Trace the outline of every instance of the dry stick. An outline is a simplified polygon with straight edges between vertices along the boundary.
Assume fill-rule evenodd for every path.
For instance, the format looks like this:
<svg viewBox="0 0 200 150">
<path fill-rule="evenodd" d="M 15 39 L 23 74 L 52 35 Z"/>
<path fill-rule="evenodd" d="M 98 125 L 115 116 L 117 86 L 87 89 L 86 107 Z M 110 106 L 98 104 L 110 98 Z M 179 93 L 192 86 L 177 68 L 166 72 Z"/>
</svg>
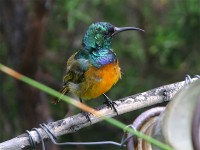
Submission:
<svg viewBox="0 0 200 150">
<path fill-rule="evenodd" d="M 163 86 L 150 90 L 149 91 L 137 94 L 124 98 L 114 101 L 119 105 L 116 108 L 120 116 L 120 114 L 122 114 L 152 105 L 169 101 L 173 98 L 175 94 L 185 86 L 185 81 L 181 81 L 183 82 L 178 82 L 176 83 Z M 90 124 L 86 118 L 84 117 L 82 113 L 54 122 L 52 122 L 47 125 L 55 136 L 59 136 L 75 132 L 82 128 L 89 126 Z M 29 148 L 31 147 L 30 144 L 27 134 L 22 134 L 17 137 L 7 141 L 0 143 L 0 150 L 19 150 Z M 98 112 L 108 117 L 112 117 L 116 116 L 116 113 L 105 105 L 103 105 L 97 108 L 97 112 Z M 34 131 L 30 131 L 30 133 L 37 145 L 40 141 L 38 134 Z M 92 124 L 102 121 L 102 117 L 97 117 L 93 115 L 89 115 L 92 122 Z M 48 139 L 48 136 L 43 129 L 39 128 L 38 129 L 44 139 Z M 192 81 L 196 80 L 196 78 L 193 78 Z"/>
</svg>

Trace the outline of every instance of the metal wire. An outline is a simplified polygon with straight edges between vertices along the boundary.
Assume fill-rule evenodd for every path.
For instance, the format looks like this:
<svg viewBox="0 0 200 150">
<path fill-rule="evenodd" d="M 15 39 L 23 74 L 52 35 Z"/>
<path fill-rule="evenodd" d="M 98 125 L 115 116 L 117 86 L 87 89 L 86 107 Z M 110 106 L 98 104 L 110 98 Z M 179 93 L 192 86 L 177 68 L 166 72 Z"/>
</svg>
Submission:
<svg viewBox="0 0 200 150">
<path fill-rule="evenodd" d="M 185 77 L 185 84 L 187 85 L 191 83 L 192 81 L 192 79 L 190 75 L 186 74 Z M 195 75 L 194 78 L 200 79 L 200 75 Z"/>
<path fill-rule="evenodd" d="M 185 85 L 187 85 L 191 83 L 192 81 L 191 77 L 189 76 L 191 75 L 186 74 L 185 77 Z"/>
<path fill-rule="evenodd" d="M 28 134 L 30 145 L 34 150 L 36 149 L 36 144 L 32 137 L 32 136 L 28 130 L 26 130 L 27 135 Z"/>
<path fill-rule="evenodd" d="M 124 144 L 131 138 L 135 135 L 130 135 L 126 138 L 125 139 L 127 132 L 127 130 L 126 132 L 124 128 L 124 134 L 123 135 L 121 141 L 121 146 L 126 146 Z M 127 125 L 125 128 L 131 127 L 132 129 L 136 130 L 136 128 L 131 124 L 132 125 Z"/>
<path fill-rule="evenodd" d="M 200 75 L 195 75 L 194 78 L 196 78 L 200 79 Z"/>
<path fill-rule="evenodd" d="M 42 150 L 45 150 L 45 146 L 44 141 L 41 135 L 41 134 L 37 128 L 33 128 L 32 130 L 36 131 L 38 135 L 42 145 Z"/>
<path fill-rule="evenodd" d="M 53 143 L 56 145 L 62 146 L 63 145 L 113 145 L 120 146 L 120 147 L 125 145 L 120 144 L 122 143 L 118 143 L 113 141 L 108 141 L 92 142 L 66 142 L 60 143 L 56 142 L 55 138 L 56 139 L 55 135 L 51 132 L 47 125 L 43 123 L 44 124 L 40 124 L 40 126 L 47 134 Z"/>
<path fill-rule="evenodd" d="M 56 142 L 57 138 L 56 137 L 51 131 L 46 124 L 42 123 L 44 124 L 40 124 L 40 126 L 46 133 L 52 142 L 53 143 L 56 145 L 62 146 L 63 145 L 113 145 L 121 147 L 126 147 L 125 143 L 132 137 L 134 136 L 130 136 L 126 138 L 125 138 L 127 133 L 124 129 L 124 132 L 120 143 L 112 141 L 107 141 L 91 142 L 66 142 L 60 143 Z M 36 142 L 34 141 L 32 136 L 28 130 L 26 130 L 27 135 L 28 134 L 30 145 L 34 150 L 36 150 Z M 45 150 L 45 146 L 44 139 L 43 139 L 41 134 L 37 128 L 33 128 L 32 130 L 37 132 L 35 133 L 37 133 L 42 145 L 42 150 Z M 134 129 L 135 131 L 135 129 L 132 125 L 128 125 L 127 127 L 126 125 L 126 128 L 130 127 Z"/>
</svg>

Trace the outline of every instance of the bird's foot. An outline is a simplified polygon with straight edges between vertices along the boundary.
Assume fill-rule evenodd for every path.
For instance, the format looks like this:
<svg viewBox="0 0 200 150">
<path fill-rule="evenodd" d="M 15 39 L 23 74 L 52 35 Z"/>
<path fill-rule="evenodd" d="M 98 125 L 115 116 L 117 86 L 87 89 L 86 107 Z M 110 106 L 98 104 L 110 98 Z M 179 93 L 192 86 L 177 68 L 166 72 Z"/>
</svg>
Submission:
<svg viewBox="0 0 200 150">
<path fill-rule="evenodd" d="M 115 106 L 115 105 L 119 106 L 118 105 L 117 103 L 113 101 L 104 94 L 102 95 L 105 97 L 106 101 L 103 103 L 107 104 L 107 106 L 114 110 L 117 114 L 118 116 L 118 112 Z"/>
<path fill-rule="evenodd" d="M 90 121 L 90 126 L 92 123 L 89 115 L 92 114 L 84 111 L 82 113 L 84 117 L 85 115 L 85 119 L 86 118 L 89 123 Z"/>
</svg>

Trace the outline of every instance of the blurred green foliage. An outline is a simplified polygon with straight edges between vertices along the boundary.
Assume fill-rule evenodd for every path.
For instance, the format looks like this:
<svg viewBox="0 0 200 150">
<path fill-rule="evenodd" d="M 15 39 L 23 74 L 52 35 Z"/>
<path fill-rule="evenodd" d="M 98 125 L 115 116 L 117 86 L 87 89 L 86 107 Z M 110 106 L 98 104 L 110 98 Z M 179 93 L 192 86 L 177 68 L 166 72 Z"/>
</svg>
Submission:
<svg viewBox="0 0 200 150">
<path fill-rule="evenodd" d="M 113 39 L 113 48 L 118 56 L 123 74 L 121 80 L 108 92 L 108 96 L 112 99 L 117 99 L 153 88 L 159 86 L 182 80 L 187 73 L 192 75 L 199 74 L 200 70 L 199 56 L 200 54 L 200 5 L 199 0 L 147 0 L 137 1 L 127 0 L 123 1 L 119 0 L 95 0 L 91 1 L 87 0 L 83 1 L 79 0 L 57 0 L 54 3 L 48 18 L 45 34 L 44 50 L 40 59 L 40 69 L 53 77 L 55 81 L 62 86 L 62 80 L 66 67 L 66 62 L 69 57 L 81 47 L 81 43 L 82 37 L 85 31 L 90 24 L 97 21 L 104 21 L 109 22 L 117 26 L 134 26 L 145 29 L 145 33 L 133 32 L 125 32 L 121 34 Z M 7 133 L 5 134 L 0 134 L 0 141 L 8 139 L 8 137 L 13 136 L 22 131 L 18 130 L 17 123 L 17 118 L 19 117 L 13 95 L 5 91 L 10 91 L 14 92 L 12 85 L 14 81 L 0 73 L 0 81 L 4 80 L 1 98 L 5 96 L 8 102 L 5 107 L 9 110 L 6 119 L 2 121 L 2 117 L 0 117 L 0 133 Z M 76 140 L 85 141 L 114 140 L 119 141 L 121 137 L 122 133 L 103 122 L 98 124 L 84 129 L 72 135 L 67 135 L 61 140 Z M 9 65 L 9 60 L 5 58 L 10 54 L 1 30 L 0 37 L 0 61 Z M 54 119 L 62 119 L 66 113 L 66 108 L 65 104 L 61 102 L 56 106 L 50 105 Z M 138 112 L 133 112 L 117 117 L 117 119 L 121 120 L 125 123 L 130 124 Z M 97 100 L 85 102 L 92 107 L 102 104 L 102 97 Z M 7 132 L 3 132 L 1 121 L 6 122 L 11 124 Z M 15 133 L 9 131 L 15 127 Z M 109 146 L 109 149 L 116 149 L 116 147 Z M 74 108 L 69 108 L 76 112 Z M 105 131 L 101 132 L 99 128 Z"/>
</svg>

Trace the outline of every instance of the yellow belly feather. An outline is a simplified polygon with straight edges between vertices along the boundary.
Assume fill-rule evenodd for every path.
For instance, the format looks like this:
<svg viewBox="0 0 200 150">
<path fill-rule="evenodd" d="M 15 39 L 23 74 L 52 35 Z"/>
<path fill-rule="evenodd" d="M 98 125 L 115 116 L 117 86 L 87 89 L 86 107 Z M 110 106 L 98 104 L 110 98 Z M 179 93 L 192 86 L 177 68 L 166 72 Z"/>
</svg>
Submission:
<svg viewBox="0 0 200 150">
<path fill-rule="evenodd" d="M 120 68 L 118 64 L 118 61 L 110 64 L 108 64 L 100 68 L 96 68 L 92 66 L 89 69 L 85 74 L 85 79 L 86 79 L 80 86 L 80 91 L 76 94 L 81 98 L 86 99 L 90 99 L 95 98 L 101 95 L 106 92 L 120 79 L 121 75 Z"/>
</svg>

